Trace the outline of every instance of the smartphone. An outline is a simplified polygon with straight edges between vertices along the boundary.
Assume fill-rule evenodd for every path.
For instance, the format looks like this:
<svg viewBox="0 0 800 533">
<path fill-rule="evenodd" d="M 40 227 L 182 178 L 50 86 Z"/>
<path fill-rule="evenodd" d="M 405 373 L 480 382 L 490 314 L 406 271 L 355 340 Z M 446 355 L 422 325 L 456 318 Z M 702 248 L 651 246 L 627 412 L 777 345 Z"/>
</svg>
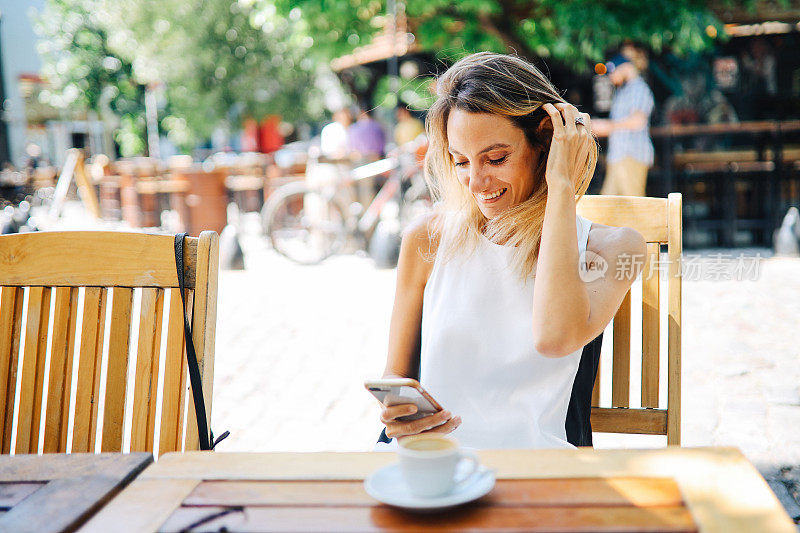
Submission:
<svg viewBox="0 0 800 533">
<path fill-rule="evenodd" d="M 416 420 L 443 410 L 440 404 L 426 391 L 422 387 L 417 380 L 409 378 L 393 378 L 385 379 L 369 380 L 364 383 L 366 389 L 380 402 L 386 407 L 401 404 L 416 404 L 418 411 L 413 414 L 398 418 L 399 421 L 409 421 Z"/>
</svg>

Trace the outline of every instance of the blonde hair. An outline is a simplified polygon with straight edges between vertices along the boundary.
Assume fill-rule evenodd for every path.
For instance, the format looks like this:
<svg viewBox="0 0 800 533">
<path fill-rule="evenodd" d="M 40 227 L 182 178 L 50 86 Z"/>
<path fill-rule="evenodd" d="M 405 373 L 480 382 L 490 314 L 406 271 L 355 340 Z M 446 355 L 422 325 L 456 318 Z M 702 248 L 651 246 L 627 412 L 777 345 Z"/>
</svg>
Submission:
<svg viewBox="0 0 800 533">
<path fill-rule="evenodd" d="M 426 128 L 429 144 L 425 159 L 425 176 L 437 207 L 439 226 L 449 237 L 442 241 L 445 260 L 459 253 L 472 253 L 483 234 L 493 242 L 514 247 L 512 266 L 524 280 L 532 274 L 538 256 L 547 197 L 545 170 L 552 135 L 540 132 L 539 125 L 548 116 L 542 105 L 546 103 L 566 103 L 552 83 L 533 65 L 518 57 L 481 51 L 462 58 L 436 80 L 437 99 L 427 113 Z M 539 162 L 534 172 L 535 183 L 531 197 L 488 221 L 482 213 L 468 189 L 457 179 L 454 163 L 448 151 L 447 124 L 450 112 L 455 109 L 476 113 L 489 113 L 506 117 L 522 129 L 531 147 L 540 150 Z M 575 195 L 580 198 L 585 192 L 593 175 L 597 159 L 597 143 L 592 141 L 586 170 L 576 183 Z"/>
</svg>

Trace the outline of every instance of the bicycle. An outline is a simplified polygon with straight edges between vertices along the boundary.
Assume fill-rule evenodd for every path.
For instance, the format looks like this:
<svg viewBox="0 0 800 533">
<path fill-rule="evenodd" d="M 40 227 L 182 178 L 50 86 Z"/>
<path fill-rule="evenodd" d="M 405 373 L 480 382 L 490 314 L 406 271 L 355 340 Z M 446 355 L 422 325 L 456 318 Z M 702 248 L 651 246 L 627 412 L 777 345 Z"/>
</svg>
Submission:
<svg viewBox="0 0 800 533">
<path fill-rule="evenodd" d="M 317 264 L 342 250 L 349 241 L 353 241 L 357 249 L 370 250 L 370 238 L 376 236 L 375 229 L 381 224 L 386 233 L 396 236 L 398 250 L 400 232 L 407 223 L 423 211 L 430 208 L 431 202 L 416 154 L 403 151 L 395 155 L 352 169 L 339 179 L 317 184 L 305 182 L 284 185 L 270 195 L 262 211 L 264 230 L 274 250 L 298 264 L 309 265 Z M 359 202 L 353 200 L 357 182 L 384 175 L 387 179 L 365 210 Z"/>
</svg>

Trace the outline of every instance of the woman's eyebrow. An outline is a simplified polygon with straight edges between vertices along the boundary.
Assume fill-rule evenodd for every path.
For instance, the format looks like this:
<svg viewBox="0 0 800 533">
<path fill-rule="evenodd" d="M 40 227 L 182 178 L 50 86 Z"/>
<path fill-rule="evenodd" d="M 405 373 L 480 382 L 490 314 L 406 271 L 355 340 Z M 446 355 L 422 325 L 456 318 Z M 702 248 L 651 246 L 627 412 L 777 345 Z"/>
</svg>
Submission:
<svg viewBox="0 0 800 533">
<path fill-rule="evenodd" d="M 495 149 L 506 148 L 511 148 L 511 145 L 503 143 L 495 143 L 485 148 L 478 153 L 478 155 L 488 152 Z M 464 155 L 452 148 L 448 148 L 449 152 L 454 155 Z"/>
</svg>

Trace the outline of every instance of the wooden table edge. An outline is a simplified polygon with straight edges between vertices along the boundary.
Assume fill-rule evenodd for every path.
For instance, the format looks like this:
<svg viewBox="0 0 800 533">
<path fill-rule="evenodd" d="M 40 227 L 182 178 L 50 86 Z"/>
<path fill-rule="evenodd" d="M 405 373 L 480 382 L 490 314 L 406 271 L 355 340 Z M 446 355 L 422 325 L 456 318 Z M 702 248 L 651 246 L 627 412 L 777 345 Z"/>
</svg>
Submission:
<svg viewBox="0 0 800 533">
<path fill-rule="evenodd" d="M 32 480 L 43 482 L 43 486 L 15 505 L 0 518 L 1 529 L 5 528 L 41 531 L 72 531 L 86 522 L 132 482 L 154 461 L 150 452 L 135 452 L 127 454 L 108 453 L 104 454 L 51 454 L 37 455 L 31 454 L 7 456 L 0 480 L 11 483 Z M 67 505 L 58 498 L 66 493 L 76 496 Z M 54 505 L 55 517 L 48 518 L 47 511 Z M 124 459 L 124 464 L 114 459 Z"/>
<path fill-rule="evenodd" d="M 529 479 L 574 477 L 645 476 L 669 476 L 676 480 L 688 508 L 697 522 L 700 531 L 741 532 L 757 530 L 796 533 L 796 527 L 772 491 L 755 468 L 737 448 L 725 447 L 683 448 L 672 446 L 668 448 L 640 450 L 621 449 L 607 450 L 578 449 L 574 450 L 482 450 L 478 452 L 483 463 L 497 471 L 498 479 Z M 375 452 L 263 453 L 184 452 L 166 454 L 148 468 L 112 502 L 121 510 L 136 508 L 132 495 L 138 490 L 142 494 L 168 481 L 178 504 L 203 480 L 362 480 L 379 468 L 396 461 L 394 453 Z M 178 502 L 178 493 L 185 493 Z"/>
</svg>

